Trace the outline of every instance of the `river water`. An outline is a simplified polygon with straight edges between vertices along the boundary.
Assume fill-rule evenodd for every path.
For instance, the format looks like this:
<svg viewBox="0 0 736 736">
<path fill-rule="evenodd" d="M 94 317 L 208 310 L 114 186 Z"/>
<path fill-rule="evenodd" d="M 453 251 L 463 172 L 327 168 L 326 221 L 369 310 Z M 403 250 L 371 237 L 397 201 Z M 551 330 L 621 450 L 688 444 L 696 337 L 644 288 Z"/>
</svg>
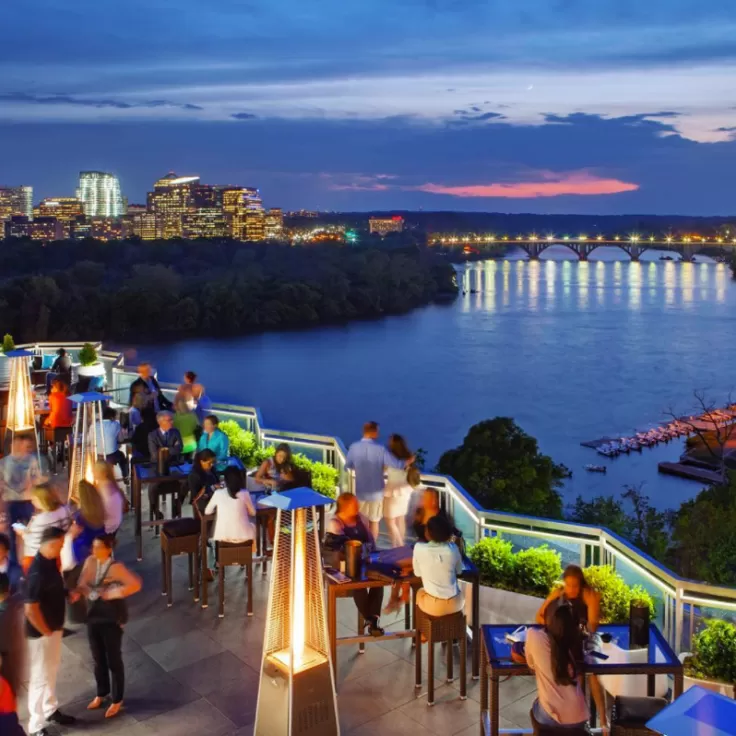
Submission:
<svg viewBox="0 0 736 736">
<path fill-rule="evenodd" d="M 432 465 L 443 451 L 459 444 L 472 423 L 499 415 L 510 416 L 538 440 L 542 450 L 574 471 L 565 488 L 565 500 L 618 492 L 627 484 L 642 485 L 657 507 L 673 507 L 698 492 L 700 484 L 657 474 L 657 462 L 679 458 L 682 441 L 609 460 L 580 445 L 582 441 L 631 433 L 665 420 L 668 410 L 690 414 L 696 407 L 692 391 L 699 388 L 715 401 L 724 404 L 735 383 L 731 370 L 736 361 L 736 286 L 725 264 L 659 261 L 655 252 L 639 263 L 615 260 L 615 252 L 603 249 L 600 260 L 581 263 L 565 259 L 564 252 L 550 252 L 548 261 L 502 260 L 468 264 L 461 276 L 468 292 L 451 305 L 430 306 L 401 317 L 293 332 L 281 332 L 228 340 L 200 340 L 128 350 L 128 361 L 146 357 L 154 362 L 163 380 L 177 381 L 185 370 L 193 368 L 216 400 L 260 406 L 266 426 L 338 435 L 347 443 L 358 437 L 363 420 L 380 421 L 384 436 L 393 431 L 404 434 L 412 446 L 426 448 Z M 608 465 L 607 475 L 587 473 L 582 467 L 589 462 Z"/>
</svg>

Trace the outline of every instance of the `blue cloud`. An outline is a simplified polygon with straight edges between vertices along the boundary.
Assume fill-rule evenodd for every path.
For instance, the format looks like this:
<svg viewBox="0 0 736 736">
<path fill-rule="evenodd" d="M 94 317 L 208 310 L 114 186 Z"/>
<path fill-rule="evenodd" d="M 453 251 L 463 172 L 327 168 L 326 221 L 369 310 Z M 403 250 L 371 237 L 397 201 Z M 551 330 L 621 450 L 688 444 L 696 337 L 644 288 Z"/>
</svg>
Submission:
<svg viewBox="0 0 736 736">
<path fill-rule="evenodd" d="M 238 113 L 231 114 L 231 118 L 238 120 L 255 120 L 258 116 L 254 114 L 245 112 L 240 112 Z"/>
<path fill-rule="evenodd" d="M 124 110 L 139 108 L 163 108 L 167 107 L 195 111 L 202 111 L 203 107 L 190 103 L 177 103 L 160 99 L 131 102 L 116 99 L 104 98 L 83 98 L 62 94 L 41 95 L 17 92 L 15 93 L 0 94 L 0 102 L 25 103 L 54 106 L 61 105 L 66 105 L 97 108 L 112 108 Z"/>
</svg>

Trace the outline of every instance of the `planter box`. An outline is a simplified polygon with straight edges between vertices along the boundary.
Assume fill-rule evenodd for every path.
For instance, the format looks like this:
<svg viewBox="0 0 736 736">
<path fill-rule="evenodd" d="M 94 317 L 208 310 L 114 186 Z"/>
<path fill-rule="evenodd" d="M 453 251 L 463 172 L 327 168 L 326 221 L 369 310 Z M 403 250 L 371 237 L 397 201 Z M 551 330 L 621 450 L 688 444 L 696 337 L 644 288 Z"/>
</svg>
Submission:
<svg viewBox="0 0 736 736">
<path fill-rule="evenodd" d="M 710 691 L 720 694 L 732 699 L 736 699 L 736 684 L 717 681 L 700 679 L 684 675 L 684 691 L 694 686 L 698 686 Z M 689 652 L 684 652 L 679 655 L 680 662 L 684 662 L 686 658 L 693 655 Z"/>
<path fill-rule="evenodd" d="M 104 363 L 98 362 L 88 366 L 78 366 L 77 371 L 77 375 L 80 377 L 90 377 L 105 376 L 105 368 Z"/>
<path fill-rule="evenodd" d="M 544 600 L 543 598 L 512 592 L 481 585 L 480 590 L 480 624 L 530 624 L 535 622 L 536 615 Z M 465 610 L 468 617 L 468 624 L 472 623 L 472 585 L 463 582 L 466 598 Z"/>
</svg>

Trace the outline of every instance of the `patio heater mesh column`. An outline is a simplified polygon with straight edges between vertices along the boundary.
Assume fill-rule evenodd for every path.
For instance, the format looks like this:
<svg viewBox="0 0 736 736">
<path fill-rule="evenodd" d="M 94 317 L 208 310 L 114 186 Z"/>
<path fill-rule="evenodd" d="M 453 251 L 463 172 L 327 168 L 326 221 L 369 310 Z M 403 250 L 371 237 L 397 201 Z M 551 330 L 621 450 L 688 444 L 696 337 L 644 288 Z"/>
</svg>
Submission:
<svg viewBox="0 0 736 736">
<path fill-rule="evenodd" d="M 100 456 L 104 458 L 106 454 L 104 444 L 104 433 L 100 432 L 98 439 L 97 425 L 101 426 L 102 416 L 102 401 L 108 400 L 107 396 L 94 392 L 71 395 L 70 400 L 77 405 L 77 410 L 72 438 L 71 459 L 69 471 L 69 499 L 78 501 L 78 488 L 80 480 L 84 479 L 91 483 L 94 481 L 94 465 Z"/>
<path fill-rule="evenodd" d="M 265 500 L 262 504 L 277 506 L 276 531 L 261 675 L 255 727 L 255 736 L 339 736 L 339 728 L 326 618 L 319 537 L 317 506 L 331 501 L 309 489 L 297 489 Z"/>
<path fill-rule="evenodd" d="M 14 350 L 5 354 L 10 361 L 10 377 L 4 446 L 7 452 L 9 445 L 17 434 L 25 434 L 32 436 L 38 450 L 38 439 L 36 431 L 33 396 L 30 377 L 30 359 L 33 354 L 24 350 Z"/>
</svg>

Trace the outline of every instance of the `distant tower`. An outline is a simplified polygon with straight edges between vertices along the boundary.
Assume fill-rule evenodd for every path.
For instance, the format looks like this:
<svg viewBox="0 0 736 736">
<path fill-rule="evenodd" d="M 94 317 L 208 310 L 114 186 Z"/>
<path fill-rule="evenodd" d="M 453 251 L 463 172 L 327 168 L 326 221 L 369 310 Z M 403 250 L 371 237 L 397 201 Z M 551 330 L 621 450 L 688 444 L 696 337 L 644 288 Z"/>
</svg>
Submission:
<svg viewBox="0 0 736 736">
<path fill-rule="evenodd" d="M 124 213 L 123 200 L 118 178 L 110 173 L 94 171 L 80 171 L 79 184 L 77 196 L 83 203 L 85 215 L 89 217 L 121 217 Z"/>
</svg>

